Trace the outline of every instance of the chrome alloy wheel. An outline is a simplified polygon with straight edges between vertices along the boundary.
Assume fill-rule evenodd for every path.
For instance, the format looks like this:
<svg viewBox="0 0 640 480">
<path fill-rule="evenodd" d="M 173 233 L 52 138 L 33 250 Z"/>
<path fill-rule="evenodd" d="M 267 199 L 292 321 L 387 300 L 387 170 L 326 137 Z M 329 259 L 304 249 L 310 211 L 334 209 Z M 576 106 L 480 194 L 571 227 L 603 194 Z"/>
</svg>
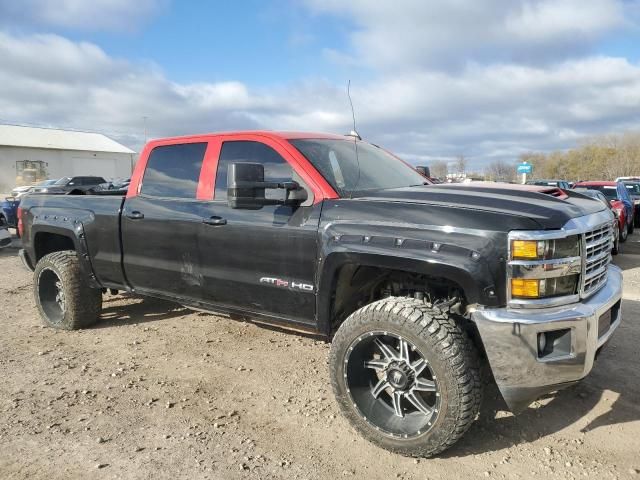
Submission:
<svg viewBox="0 0 640 480">
<path fill-rule="evenodd" d="M 382 433 L 395 437 L 408 438 L 423 434 L 429 430 L 436 421 L 440 403 L 440 396 L 436 376 L 427 360 L 412 343 L 401 336 L 390 332 L 374 331 L 358 337 L 348 348 L 345 360 L 344 373 L 347 390 L 358 413 L 370 424 Z"/>
<path fill-rule="evenodd" d="M 56 272 L 53 269 L 48 268 L 41 270 L 38 280 L 38 293 L 43 310 L 51 323 L 56 324 L 60 323 L 64 317 L 66 309 L 66 304 L 64 288 L 62 281 Z"/>
</svg>

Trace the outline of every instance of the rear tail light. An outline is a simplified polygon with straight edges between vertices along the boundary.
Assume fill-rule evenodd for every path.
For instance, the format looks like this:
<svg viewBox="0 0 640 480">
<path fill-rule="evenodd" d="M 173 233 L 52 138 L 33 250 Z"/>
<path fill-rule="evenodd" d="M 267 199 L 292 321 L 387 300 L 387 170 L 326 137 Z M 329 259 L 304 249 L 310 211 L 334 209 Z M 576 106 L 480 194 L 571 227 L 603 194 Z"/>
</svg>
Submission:
<svg viewBox="0 0 640 480">
<path fill-rule="evenodd" d="M 21 238 L 23 236 L 23 232 L 24 228 L 22 216 L 23 215 L 23 211 L 21 207 L 18 207 L 17 212 L 17 228 L 18 234 Z"/>
</svg>

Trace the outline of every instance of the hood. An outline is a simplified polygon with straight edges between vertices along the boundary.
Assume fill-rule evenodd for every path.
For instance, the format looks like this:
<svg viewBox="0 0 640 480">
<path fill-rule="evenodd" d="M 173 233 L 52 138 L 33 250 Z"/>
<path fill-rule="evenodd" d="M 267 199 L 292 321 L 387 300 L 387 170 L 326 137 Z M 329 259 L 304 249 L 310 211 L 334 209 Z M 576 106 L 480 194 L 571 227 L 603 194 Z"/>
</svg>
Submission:
<svg viewBox="0 0 640 480">
<path fill-rule="evenodd" d="M 556 187 L 545 187 L 528 185 L 503 184 L 478 182 L 467 184 L 448 184 L 419 186 L 368 192 L 360 200 L 384 201 L 443 206 L 483 211 L 512 216 L 516 216 L 528 218 L 537 223 L 541 229 L 558 229 L 565 225 L 570 219 L 595 213 L 606 208 L 601 202 L 575 192 L 560 189 Z"/>
</svg>

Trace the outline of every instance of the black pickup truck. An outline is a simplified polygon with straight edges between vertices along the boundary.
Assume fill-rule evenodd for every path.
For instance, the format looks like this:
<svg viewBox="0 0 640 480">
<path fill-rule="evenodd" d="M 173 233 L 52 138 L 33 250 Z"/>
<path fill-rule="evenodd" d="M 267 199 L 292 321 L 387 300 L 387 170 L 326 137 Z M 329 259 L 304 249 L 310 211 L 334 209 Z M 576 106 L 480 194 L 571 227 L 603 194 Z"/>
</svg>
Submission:
<svg viewBox="0 0 640 480">
<path fill-rule="evenodd" d="M 445 450 L 460 438 L 477 416 L 485 382 L 481 372 L 490 372 L 511 411 L 520 412 L 539 396 L 576 382 L 590 372 L 597 353 L 621 322 L 622 273 L 611 264 L 612 214 L 600 201 L 554 187 L 516 186 L 495 184 L 433 185 L 408 165 L 380 147 L 350 137 L 298 133 L 240 132 L 164 139 L 150 142 L 141 154 L 125 197 L 110 195 L 26 195 L 19 211 L 19 226 L 24 243 L 21 258 L 34 272 L 34 296 L 41 315 L 48 325 L 64 329 L 87 328 L 99 319 L 103 294 L 116 289 L 173 300 L 182 304 L 266 324 L 320 335 L 332 342 L 330 365 L 332 385 L 342 412 L 363 436 L 387 449 L 407 455 L 430 456 Z"/>
</svg>

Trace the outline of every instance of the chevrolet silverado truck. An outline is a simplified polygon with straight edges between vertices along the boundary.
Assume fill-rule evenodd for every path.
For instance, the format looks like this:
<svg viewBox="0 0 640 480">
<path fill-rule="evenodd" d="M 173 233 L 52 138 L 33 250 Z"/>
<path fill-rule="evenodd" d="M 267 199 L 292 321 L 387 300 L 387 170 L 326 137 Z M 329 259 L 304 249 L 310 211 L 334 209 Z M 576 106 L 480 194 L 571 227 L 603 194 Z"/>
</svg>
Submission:
<svg viewBox="0 0 640 480">
<path fill-rule="evenodd" d="M 126 195 L 27 195 L 20 206 L 19 223 L 24 248 L 19 255 L 34 274 L 34 299 L 45 323 L 59 329 L 87 328 L 99 320 L 104 293 L 122 291 L 172 300 L 188 306 L 272 326 L 313 333 L 332 342 L 329 361 L 331 383 L 341 411 L 363 436 L 380 446 L 405 455 L 428 457 L 443 451 L 459 439 L 478 415 L 486 377 L 493 377 L 508 407 L 517 414 L 540 396 L 572 384 L 589 374 L 598 352 L 621 323 L 622 273 L 611 261 L 613 214 L 599 201 L 559 188 L 492 184 L 432 185 L 410 166 L 382 148 L 352 137 L 302 133 L 240 132 L 154 140 L 146 145 L 136 166 Z"/>
</svg>

